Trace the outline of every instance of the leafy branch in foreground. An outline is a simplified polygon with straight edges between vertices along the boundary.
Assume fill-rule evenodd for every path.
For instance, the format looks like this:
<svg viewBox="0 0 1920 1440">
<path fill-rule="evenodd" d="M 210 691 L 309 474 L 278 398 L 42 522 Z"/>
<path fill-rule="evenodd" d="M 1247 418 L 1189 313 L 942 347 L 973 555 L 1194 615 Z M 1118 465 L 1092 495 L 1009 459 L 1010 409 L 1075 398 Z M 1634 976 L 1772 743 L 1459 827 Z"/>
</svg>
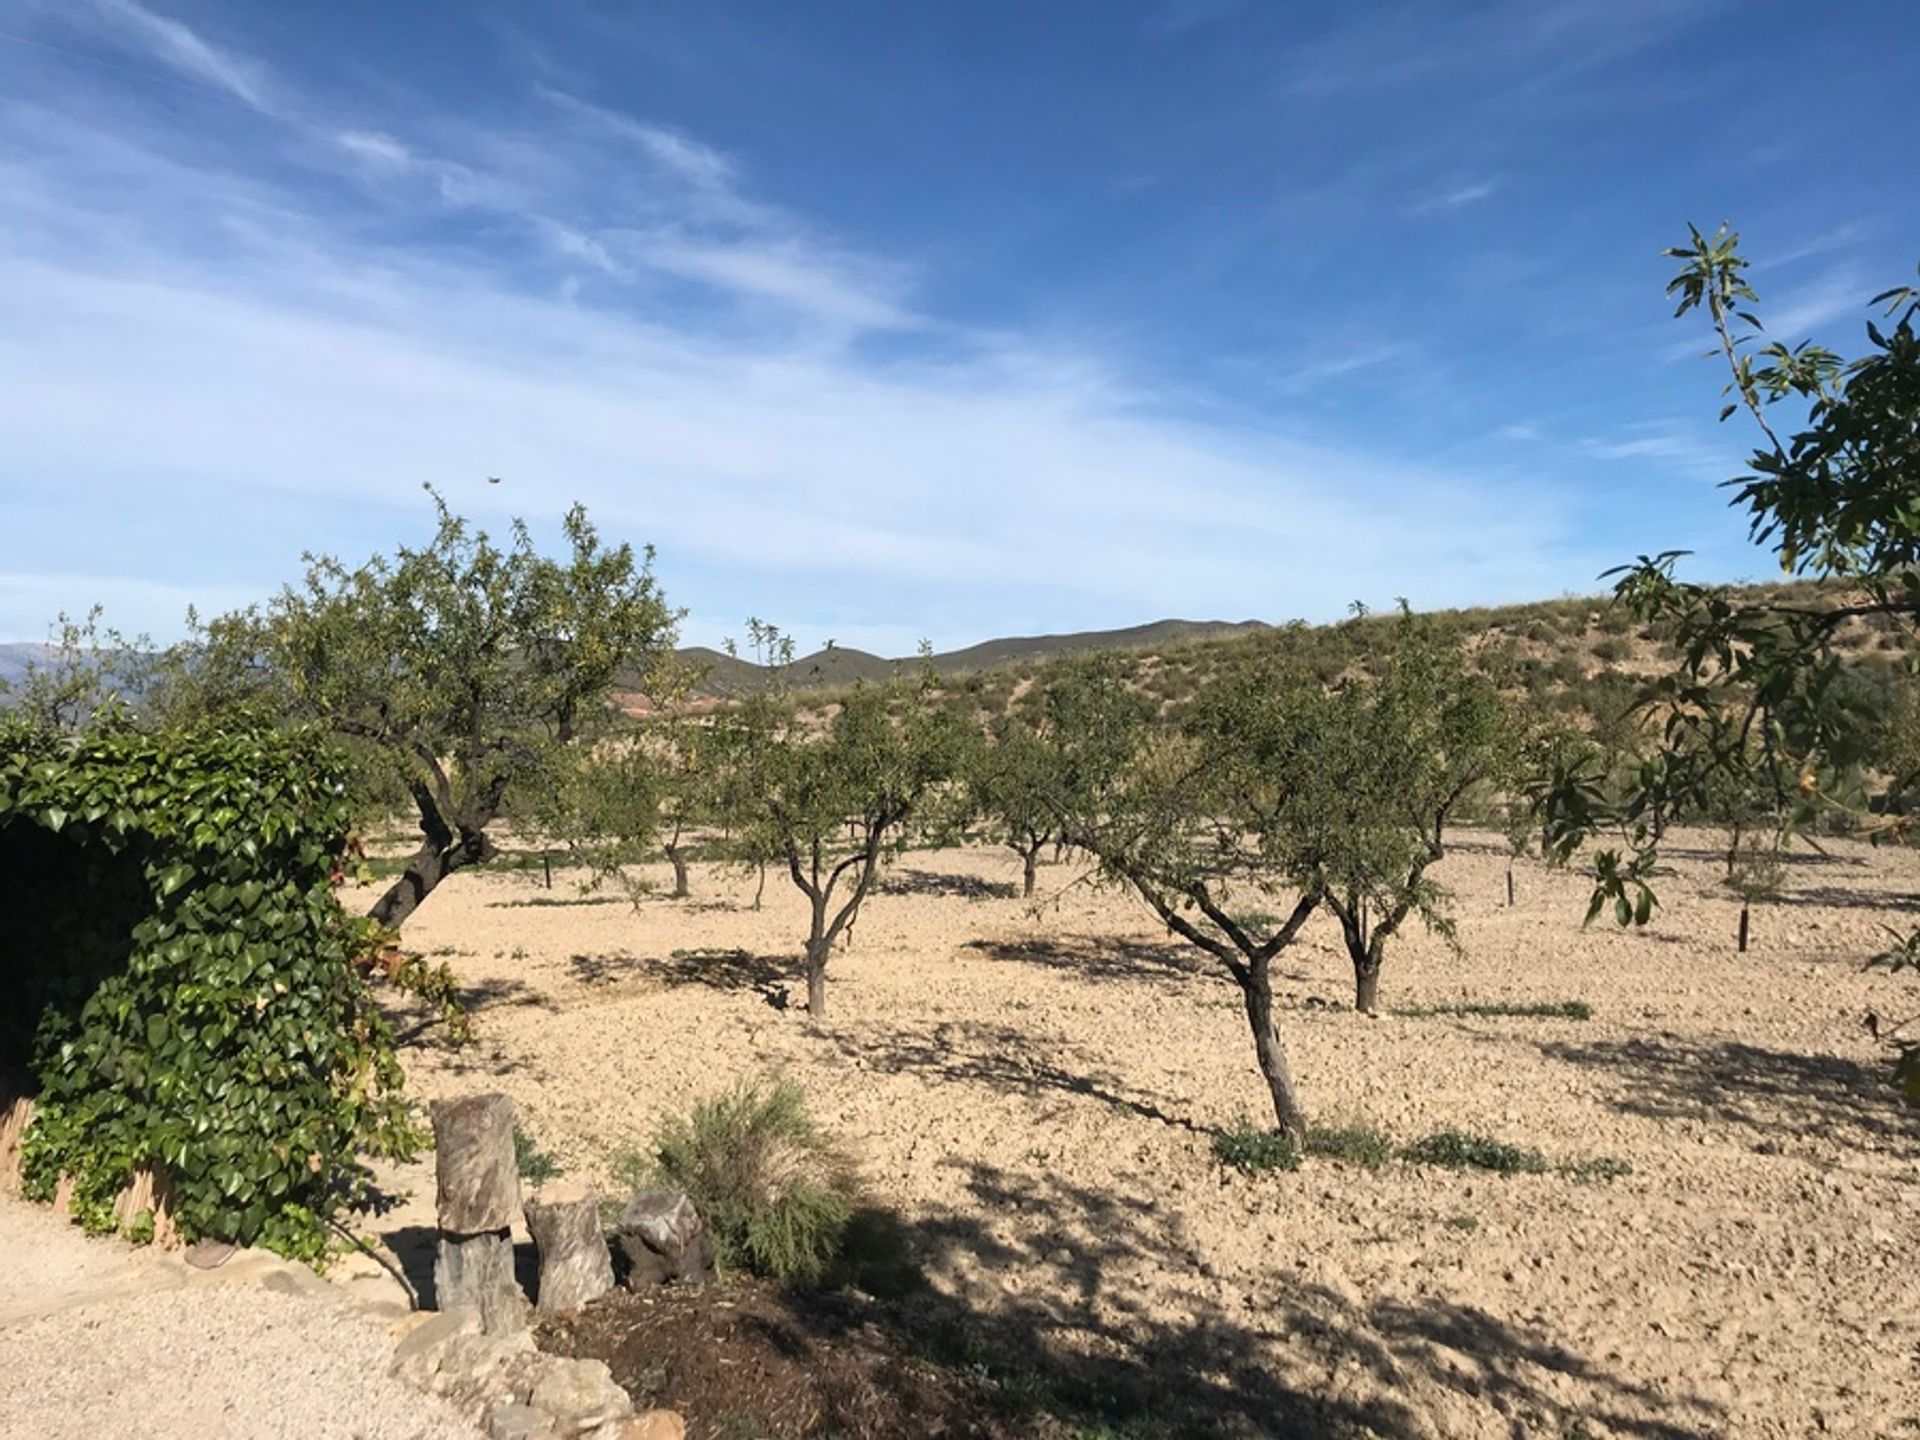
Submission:
<svg viewBox="0 0 1920 1440">
<path fill-rule="evenodd" d="M 1591 770 L 1565 766 L 1538 777 L 1535 798 L 1552 850 L 1563 857 L 1612 827 L 1626 843 L 1597 853 L 1592 918 L 1610 905 L 1621 924 L 1647 922 L 1660 829 L 1648 817 L 1730 810 L 1738 816 L 1729 850 L 1729 874 L 1737 881 L 1742 847 L 1752 848 L 1756 830 L 1771 832 L 1759 847 L 1775 854 L 1828 816 L 1855 818 L 1875 840 L 1907 839 L 1914 818 L 1891 791 L 1875 799 L 1867 781 L 1877 771 L 1897 788 L 1905 779 L 1879 754 L 1888 728 L 1845 662 L 1836 639 L 1855 622 L 1894 626 L 1913 638 L 1920 618 L 1920 289 L 1898 286 L 1872 298 L 1865 354 L 1849 361 L 1810 341 L 1791 345 L 1766 335 L 1737 235 L 1724 226 L 1711 237 L 1690 226 L 1688 243 L 1665 252 L 1681 266 L 1668 288 L 1679 316 L 1702 311 L 1729 376 L 1722 421 L 1744 411 L 1759 433 L 1744 473 L 1728 481 L 1754 542 L 1773 549 L 1783 574 L 1829 582 L 1806 599 L 1756 599 L 1675 577 L 1680 550 L 1645 556 L 1613 572 L 1617 602 L 1670 636 L 1679 662 L 1647 688 L 1640 707 L 1659 732 L 1658 748 L 1632 783 L 1610 796 L 1596 788 Z M 1902 1051 L 1903 1076 L 1914 1085 L 1915 1060 Z"/>
</svg>

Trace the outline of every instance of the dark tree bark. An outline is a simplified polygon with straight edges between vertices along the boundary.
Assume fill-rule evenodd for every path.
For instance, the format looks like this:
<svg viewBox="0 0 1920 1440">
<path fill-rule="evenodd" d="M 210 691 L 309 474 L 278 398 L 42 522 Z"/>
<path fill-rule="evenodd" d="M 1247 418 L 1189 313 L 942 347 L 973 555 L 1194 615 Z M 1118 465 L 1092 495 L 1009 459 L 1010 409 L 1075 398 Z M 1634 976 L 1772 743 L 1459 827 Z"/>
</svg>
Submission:
<svg viewBox="0 0 1920 1440">
<path fill-rule="evenodd" d="M 1278 1130 L 1299 1140 L 1308 1127 L 1274 1011 L 1271 971 L 1272 960 L 1291 944 L 1317 907 L 1328 897 L 1317 891 L 1301 895 L 1284 923 L 1263 941 L 1249 934 L 1202 884 L 1194 883 L 1183 893 L 1217 929 L 1218 935 L 1201 929 L 1145 876 L 1118 858 L 1107 862 L 1130 882 L 1173 932 L 1217 959 L 1238 984 L 1255 1046 L 1256 1062 L 1267 1087 Z M 1092 845 L 1080 847 L 1097 854 Z"/>
<path fill-rule="evenodd" d="M 886 833 L 906 819 L 906 811 L 880 813 L 868 819 L 865 843 L 855 853 L 830 866 L 817 840 L 805 858 L 796 844 L 789 840 L 787 855 L 789 871 L 795 884 L 810 900 L 810 929 L 805 951 L 809 1017 L 816 1023 L 826 1018 L 826 969 L 833 945 L 853 924 L 880 865 Z M 832 907 L 834 893 L 841 880 L 851 878 L 851 892 L 836 912 Z"/>
<path fill-rule="evenodd" d="M 468 816 L 449 818 L 450 807 L 424 783 L 414 782 L 410 785 L 420 818 L 423 843 L 409 861 L 407 867 L 370 910 L 370 917 L 389 929 L 399 929 L 438 884 L 459 869 L 484 862 L 497 852 L 485 829 L 494 816 L 495 805 L 488 805 Z"/>
<path fill-rule="evenodd" d="M 671 898 L 684 899 L 690 895 L 687 864 L 677 838 L 664 846 L 665 855 L 672 865 L 674 876 L 674 887 Z"/>
<path fill-rule="evenodd" d="M 1242 987 L 1245 1009 L 1254 1040 L 1257 1064 L 1267 1085 L 1277 1125 L 1281 1132 L 1298 1138 L 1305 1135 L 1306 1120 L 1293 1079 L 1284 1044 L 1275 1020 L 1269 961 L 1259 961 L 1249 968 L 1247 981 Z"/>
<path fill-rule="evenodd" d="M 831 942 L 817 938 L 809 941 L 806 952 L 805 964 L 808 993 L 808 1010 L 810 1018 L 817 1022 L 825 1019 L 827 1009 L 826 986 L 826 969 Z"/>
<path fill-rule="evenodd" d="M 1032 899 L 1036 888 L 1036 875 L 1039 853 L 1044 843 L 1044 838 L 1036 841 L 1021 852 L 1023 860 L 1023 898 Z"/>
</svg>

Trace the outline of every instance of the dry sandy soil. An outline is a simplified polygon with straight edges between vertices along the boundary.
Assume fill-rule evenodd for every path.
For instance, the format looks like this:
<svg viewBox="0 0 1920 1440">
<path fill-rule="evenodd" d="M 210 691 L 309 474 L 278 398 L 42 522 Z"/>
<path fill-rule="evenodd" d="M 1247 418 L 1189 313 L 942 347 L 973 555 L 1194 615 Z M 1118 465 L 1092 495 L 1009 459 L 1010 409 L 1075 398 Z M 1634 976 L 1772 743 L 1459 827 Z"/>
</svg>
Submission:
<svg viewBox="0 0 1920 1440">
<path fill-rule="evenodd" d="M 1372 1433 L 1427 1436 L 1888 1436 L 1920 1432 L 1920 1282 L 1911 1265 L 1920 1218 L 1920 1145 L 1862 1017 L 1920 1008 L 1920 986 L 1859 966 L 1920 887 L 1914 856 L 1847 846 L 1791 865 L 1786 899 L 1756 910 L 1752 952 L 1734 953 L 1735 914 L 1704 837 L 1678 847 L 1658 920 L 1645 934 L 1581 928 L 1583 883 L 1522 862 L 1518 908 L 1505 908 L 1501 845 L 1469 837 L 1438 874 L 1456 893 L 1463 957 L 1424 934 L 1394 944 L 1383 982 L 1385 1005 L 1580 999 L 1592 1020 L 1357 1017 L 1335 933 L 1318 920 L 1286 971 L 1284 1023 L 1297 1075 L 1317 1119 L 1366 1121 L 1402 1141 L 1452 1126 L 1539 1148 L 1552 1160 L 1623 1159 L 1633 1173 L 1607 1182 L 1311 1161 L 1298 1172 L 1245 1177 L 1213 1159 L 1210 1134 L 1263 1102 L 1236 991 L 1122 895 L 1076 884 L 1072 865 L 1043 869 L 1044 910 L 1011 897 L 1018 861 L 996 849 L 909 853 L 896 863 L 830 972 L 831 1023 L 816 1032 L 789 1002 L 804 910 L 777 874 L 755 914 L 749 882 L 697 868 L 694 900 L 568 904 L 571 876 L 456 876 L 409 923 L 408 944 L 450 961 L 474 1003 L 479 1040 L 460 1052 L 416 1040 L 407 1065 L 419 1096 L 505 1088 L 539 1142 L 579 1177 L 602 1177 L 612 1153 L 642 1143 L 660 1117 L 737 1080 L 781 1071 L 803 1083 L 821 1120 L 858 1149 L 875 1194 L 907 1217 L 936 1285 L 1034 1356 L 1091 1355 L 1179 1396 L 1185 1412 L 1237 1417 L 1260 1433 Z M 369 1228 L 417 1243 L 427 1216 L 418 1199 Z"/>
<path fill-rule="evenodd" d="M 414 1392 L 388 1374 L 394 1339 L 379 1318 L 341 1304 L 325 1285 L 259 1252 L 243 1253 L 218 1270 L 195 1271 L 178 1256 L 90 1237 L 44 1208 L 0 1195 L 0 1436 L 7 1440 L 93 1440 L 136 1432 L 146 1440 L 480 1440 L 479 1434 L 442 1403 Z"/>
</svg>

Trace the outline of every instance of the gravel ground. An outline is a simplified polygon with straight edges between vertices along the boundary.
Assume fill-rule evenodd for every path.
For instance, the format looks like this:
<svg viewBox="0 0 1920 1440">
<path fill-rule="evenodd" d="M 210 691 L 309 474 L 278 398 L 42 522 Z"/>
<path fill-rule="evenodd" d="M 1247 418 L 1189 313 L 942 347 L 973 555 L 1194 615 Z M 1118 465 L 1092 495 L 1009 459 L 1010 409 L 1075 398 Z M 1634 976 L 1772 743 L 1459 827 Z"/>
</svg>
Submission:
<svg viewBox="0 0 1920 1440">
<path fill-rule="evenodd" d="M 408 944 L 450 964 L 474 1003 L 478 1043 L 456 1052 L 416 1040 L 405 1057 L 417 1098 L 499 1087 L 513 1096 L 529 1132 L 581 1182 L 606 1181 L 613 1153 L 644 1142 L 659 1118 L 743 1077 L 783 1072 L 804 1083 L 820 1121 L 859 1152 L 874 1192 L 909 1225 L 937 1287 L 1031 1355 L 1089 1356 L 1248 1415 L 1258 1427 L 1310 1400 L 1374 1432 L 1410 1438 L 1911 1436 L 1920 1405 L 1920 1284 L 1908 1262 L 1920 1237 L 1920 1116 L 1901 1105 L 1863 1016 L 1897 1019 L 1920 1008 L 1914 977 L 1861 970 L 1889 926 L 1913 922 L 1915 855 L 1842 843 L 1794 859 L 1780 901 L 1754 909 L 1752 950 L 1735 953 L 1738 902 L 1720 882 L 1719 836 L 1673 836 L 1659 915 L 1644 934 L 1581 926 L 1587 885 L 1525 861 L 1508 909 L 1503 844 L 1468 834 L 1434 875 L 1455 892 L 1463 954 L 1416 930 L 1394 941 L 1382 984 L 1386 1007 L 1585 1000 L 1592 1019 L 1355 1013 L 1338 932 L 1318 918 L 1279 969 L 1282 1020 L 1308 1108 L 1323 1122 L 1366 1122 L 1402 1143 L 1449 1126 L 1536 1148 L 1573 1171 L 1499 1177 L 1395 1162 L 1377 1170 L 1315 1159 L 1296 1173 L 1246 1177 L 1214 1160 L 1210 1133 L 1263 1102 L 1237 992 L 1126 896 L 1086 888 L 1073 865 L 1044 867 L 1042 912 L 1009 895 L 1020 862 L 995 849 L 911 853 L 898 859 L 830 968 L 828 1025 L 815 1031 L 793 1007 L 804 903 L 778 873 L 755 912 L 752 881 L 697 868 L 694 899 L 579 904 L 573 876 L 457 875 L 408 923 Z M 372 1225 L 401 1250 L 431 1222 L 432 1175 L 424 1165 L 392 1178 L 413 1202 Z"/>
<path fill-rule="evenodd" d="M 151 1440 L 472 1440 L 477 1433 L 441 1402 L 418 1394 L 387 1375 L 394 1342 L 383 1325 L 340 1304 L 245 1284 L 189 1286 L 177 1261 L 87 1237 L 45 1212 L 13 1200 L 0 1203 L 0 1440 L 90 1440 L 133 1432 Z"/>
</svg>

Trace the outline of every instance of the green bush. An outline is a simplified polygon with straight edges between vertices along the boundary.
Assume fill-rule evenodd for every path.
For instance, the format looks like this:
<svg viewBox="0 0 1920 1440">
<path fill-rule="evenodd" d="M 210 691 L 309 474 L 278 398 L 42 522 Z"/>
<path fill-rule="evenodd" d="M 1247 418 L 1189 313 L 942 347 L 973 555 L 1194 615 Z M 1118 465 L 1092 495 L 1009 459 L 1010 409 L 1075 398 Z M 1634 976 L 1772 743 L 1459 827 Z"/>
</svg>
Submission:
<svg viewBox="0 0 1920 1440">
<path fill-rule="evenodd" d="M 1477 1169 L 1506 1174 L 1543 1173 L 1549 1168 L 1541 1152 L 1454 1130 L 1440 1130 L 1402 1148 L 1401 1157 L 1411 1162 L 1457 1169 Z"/>
<path fill-rule="evenodd" d="M 1285 1134 L 1259 1128 L 1243 1116 L 1230 1127 L 1215 1134 L 1212 1140 L 1213 1153 L 1220 1163 L 1252 1173 L 1280 1170 L 1297 1170 L 1300 1164 L 1300 1151 L 1291 1138 Z"/>
<path fill-rule="evenodd" d="M 562 1175 L 565 1170 L 554 1157 L 541 1149 L 532 1135 L 517 1125 L 514 1131 L 514 1143 L 516 1167 L 519 1178 L 536 1188 Z"/>
<path fill-rule="evenodd" d="M 721 1264 L 789 1283 L 817 1286 L 829 1280 L 841 1263 L 861 1191 L 853 1162 L 813 1123 L 799 1085 L 783 1081 L 747 1084 L 697 1103 L 688 1116 L 670 1118 L 656 1131 L 650 1156 L 624 1156 L 614 1167 L 619 1178 L 630 1183 L 668 1186 L 685 1192 L 705 1219 Z"/>
<path fill-rule="evenodd" d="M 1374 1169 L 1384 1165 L 1392 1154 L 1391 1142 L 1384 1133 L 1373 1127 L 1358 1124 L 1345 1126 L 1321 1126 L 1309 1127 L 1301 1147 L 1306 1155 Z"/>
</svg>

